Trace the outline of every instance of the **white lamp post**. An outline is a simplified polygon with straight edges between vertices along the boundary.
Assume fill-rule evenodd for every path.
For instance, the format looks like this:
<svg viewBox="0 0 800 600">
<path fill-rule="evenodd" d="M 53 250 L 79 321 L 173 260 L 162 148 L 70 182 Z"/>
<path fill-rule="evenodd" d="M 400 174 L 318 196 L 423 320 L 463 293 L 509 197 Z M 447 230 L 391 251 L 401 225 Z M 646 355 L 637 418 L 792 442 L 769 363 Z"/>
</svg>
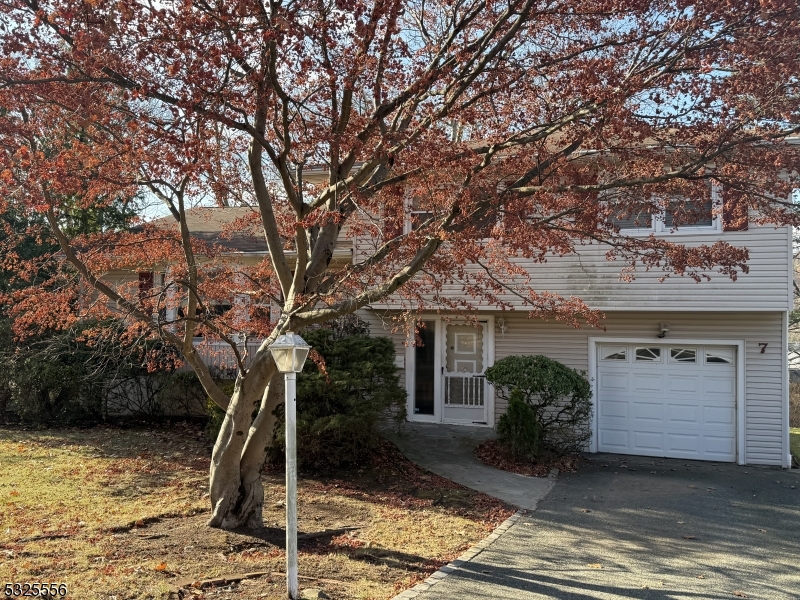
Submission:
<svg viewBox="0 0 800 600">
<path fill-rule="evenodd" d="M 297 472 L 296 449 L 296 374 L 302 370 L 311 347 L 298 335 L 290 331 L 278 337 L 269 348 L 279 371 L 285 375 L 285 449 L 286 471 L 286 567 L 288 599 L 297 600 L 298 596 L 297 519 Z"/>
</svg>

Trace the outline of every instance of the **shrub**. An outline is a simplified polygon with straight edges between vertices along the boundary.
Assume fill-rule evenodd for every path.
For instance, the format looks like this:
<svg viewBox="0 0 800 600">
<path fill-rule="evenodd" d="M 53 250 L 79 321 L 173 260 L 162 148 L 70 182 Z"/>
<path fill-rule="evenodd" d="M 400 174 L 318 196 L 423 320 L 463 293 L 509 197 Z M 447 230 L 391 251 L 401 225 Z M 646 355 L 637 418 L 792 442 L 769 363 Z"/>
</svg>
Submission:
<svg viewBox="0 0 800 600">
<path fill-rule="evenodd" d="M 165 413 L 171 415 L 179 415 L 188 417 L 206 414 L 206 401 L 207 397 L 198 377 L 193 371 L 172 372 L 158 393 L 158 401 Z"/>
<path fill-rule="evenodd" d="M 591 436 L 589 425 L 592 413 L 591 388 L 585 374 L 544 356 L 510 356 L 502 359 L 486 370 L 487 380 L 494 386 L 498 396 L 509 401 L 516 389 L 532 411 L 539 430 L 539 448 L 546 449 L 562 454 L 584 450 Z"/>
<path fill-rule="evenodd" d="M 790 427 L 796 428 L 800 427 L 800 382 L 792 382 L 790 385 L 790 415 L 789 419 L 790 423 Z"/>
<path fill-rule="evenodd" d="M 164 400 L 180 406 L 198 391 L 182 373 L 174 373 L 177 350 L 159 340 L 139 338 L 127 343 L 123 338 L 125 323 L 113 321 L 84 321 L 67 330 L 52 332 L 28 340 L 23 344 L 16 344 L 10 336 L 9 321 L 4 319 L 0 321 L 0 375 L 5 383 L 0 388 L 0 410 L 3 401 L 23 422 L 37 426 L 87 424 L 97 423 L 114 414 L 142 417 L 159 417 L 175 407 L 165 405 Z M 153 365 L 162 369 L 151 373 Z"/>
<path fill-rule="evenodd" d="M 11 408 L 24 423 L 37 426 L 58 425 L 72 425 L 80 423 L 95 423 L 102 419 L 103 396 L 101 391 L 90 384 L 85 366 L 66 357 L 60 361 L 34 357 L 29 357 L 17 363 L 17 370 L 11 388 Z"/>
<path fill-rule="evenodd" d="M 389 414 L 399 422 L 405 419 L 406 392 L 400 385 L 394 358 L 395 352 L 393 342 L 386 337 L 370 337 L 362 333 L 351 335 L 339 335 L 334 329 L 326 328 L 303 332 L 303 337 L 324 359 L 326 373 L 310 359 L 297 379 L 297 415 L 298 461 L 302 468 L 319 469 L 348 464 L 357 464 L 365 460 L 378 441 L 378 422 Z M 283 461 L 284 439 L 284 420 L 279 419 L 269 459 L 272 464 Z"/>
<path fill-rule="evenodd" d="M 525 401 L 520 389 L 514 388 L 510 395 L 507 411 L 498 419 L 497 430 L 499 441 L 509 449 L 515 459 L 521 460 L 535 457 L 538 453 L 541 439 L 541 427 L 536 421 L 535 413 Z"/>
</svg>

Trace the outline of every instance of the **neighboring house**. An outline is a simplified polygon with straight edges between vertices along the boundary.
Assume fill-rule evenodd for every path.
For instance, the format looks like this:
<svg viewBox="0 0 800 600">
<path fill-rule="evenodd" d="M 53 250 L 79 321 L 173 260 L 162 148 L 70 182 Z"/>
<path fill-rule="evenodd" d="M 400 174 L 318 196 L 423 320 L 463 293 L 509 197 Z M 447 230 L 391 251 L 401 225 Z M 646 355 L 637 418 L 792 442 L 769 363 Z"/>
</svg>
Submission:
<svg viewBox="0 0 800 600">
<path fill-rule="evenodd" d="M 547 263 L 528 264 L 533 289 L 582 298 L 591 308 L 605 312 L 605 331 L 528 318 L 526 309 L 500 311 L 489 306 L 477 311 L 478 328 L 452 315 L 423 314 L 418 346 L 404 332 L 391 331 L 391 317 L 398 307 L 390 300 L 358 312 L 370 324 L 372 334 L 392 336 L 408 394 L 408 417 L 411 421 L 493 427 L 506 407 L 485 380 L 485 369 L 499 359 L 512 354 L 543 354 L 588 374 L 594 390 L 593 436 L 589 451 L 769 465 L 789 466 L 787 330 L 788 313 L 792 308 L 792 235 L 789 227 L 743 225 L 736 231 L 726 231 L 719 217 L 671 230 L 668 215 L 659 215 L 644 222 L 620 223 L 632 235 L 672 236 L 685 245 L 708 244 L 721 240 L 750 249 L 749 274 L 740 273 L 736 282 L 721 274 L 701 283 L 674 275 L 661 283 L 659 271 L 637 271 L 633 282 L 620 281 L 621 263 L 608 261 L 601 245 L 581 246 L 577 255 L 550 258 Z M 194 209 L 190 229 L 194 236 L 217 242 L 223 225 L 248 209 Z M 267 251 L 261 239 L 234 237 L 223 242 L 243 261 L 260 261 Z M 333 263 L 346 264 L 359 249 L 343 233 Z M 153 274 L 140 274 L 140 282 L 152 281 Z M 457 297 L 462 291 L 455 286 L 448 293 Z M 719 200 L 720 190 L 714 190 L 714 202 Z"/>
</svg>

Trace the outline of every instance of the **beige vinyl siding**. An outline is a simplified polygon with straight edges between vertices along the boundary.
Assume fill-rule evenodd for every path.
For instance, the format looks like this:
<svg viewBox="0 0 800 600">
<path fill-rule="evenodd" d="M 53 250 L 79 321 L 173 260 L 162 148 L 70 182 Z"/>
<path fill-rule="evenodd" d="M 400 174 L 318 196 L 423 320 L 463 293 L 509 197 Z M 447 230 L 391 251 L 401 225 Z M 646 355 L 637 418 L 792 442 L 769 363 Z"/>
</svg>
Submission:
<svg viewBox="0 0 800 600">
<path fill-rule="evenodd" d="M 590 329 L 575 329 L 559 323 L 527 319 L 524 314 L 504 313 L 506 333 L 502 334 L 496 324 L 495 349 L 496 360 L 512 354 L 544 354 L 569 366 L 584 371 L 588 369 L 588 337 L 611 337 L 652 338 L 654 342 L 669 343 L 670 338 L 727 340 L 745 340 L 745 451 L 747 463 L 781 465 L 784 461 L 783 436 L 784 424 L 783 374 L 785 349 L 782 343 L 782 313 L 744 313 L 620 312 L 608 313 L 604 323 L 606 332 Z M 659 322 L 667 322 L 671 325 L 667 337 L 660 341 L 656 336 Z M 496 417 L 503 413 L 506 407 L 500 398 L 496 398 Z M 768 343 L 765 352 L 761 353 L 760 343 Z"/>
<path fill-rule="evenodd" d="M 392 332 L 396 322 L 392 321 L 391 315 L 382 311 L 376 311 L 369 309 L 362 309 L 356 314 L 369 325 L 371 336 L 383 336 L 391 338 L 395 346 L 395 355 L 405 361 L 406 349 L 405 343 L 406 339 L 406 333 L 402 329 Z M 400 381 L 405 382 L 405 368 L 400 369 Z"/>
<path fill-rule="evenodd" d="M 660 269 L 647 271 L 639 267 L 634 273 L 634 281 L 621 281 L 621 273 L 625 266 L 622 261 L 610 261 L 606 259 L 607 246 L 599 244 L 580 246 L 576 255 L 552 256 L 543 264 L 521 259 L 516 260 L 531 274 L 531 281 L 524 286 L 535 291 L 556 293 L 565 297 L 576 296 L 582 299 L 592 308 L 606 311 L 619 310 L 643 311 L 652 310 L 694 311 L 701 310 L 726 311 L 782 311 L 791 309 L 791 260 L 789 228 L 753 227 L 748 231 L 719 234 L 700 234 L 665 236 L 677 243 L 689 246 L 710 245 L 720 240 L 750 250 L 749 273 L 739 273 L 735 281 L 717 272 L 708 273 L 710 280 L 698 283 L 689 277 L 672 275 L 663 281 L 659 281 L 666 273 Z M 449 298 L 464 297 L 463 285 L 455 281 L 445 286 L 441 293 Z M 522 308 L 522 301 L 517 297 L 509 295 L 506 299 L 513 307 Z M 492 306 L 475 303 L 475 308 L 493 310 Z M 380 306 L 387 308 L 393 306 L 391 301 Z"/>
</svg>

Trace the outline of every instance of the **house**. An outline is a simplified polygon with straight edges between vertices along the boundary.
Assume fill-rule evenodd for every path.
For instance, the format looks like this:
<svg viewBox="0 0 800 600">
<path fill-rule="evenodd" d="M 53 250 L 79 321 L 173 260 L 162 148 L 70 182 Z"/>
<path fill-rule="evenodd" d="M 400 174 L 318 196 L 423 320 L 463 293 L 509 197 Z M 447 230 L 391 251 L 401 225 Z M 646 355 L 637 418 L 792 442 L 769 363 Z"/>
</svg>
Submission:
<svg viewBox="0 0 800 600">
<path fill-rule="evenodd" d="M 700 284 L 689 278 L 672 277 L 660 282 L 660 271 L 639 271 L 632 282 L 620 281 L 620 263 L 608 262 L 600 245 L 582 246 L 574 256 L 551 256 L 546 263 L 524 264 L 531 275 L 533 289 L 581 297 L 591 308 L 603 311 L 605 331 L 589 328 L 577 329 L 558 322 L 527 318 L 526 310 L 499 310 L 486 306 L 477 312 L 479 327 L 439 314 L 422 315 L 421 344 L 414 345 L 404 332 L 393 332 L 385 324 L 393 312 L 391 301 L 360 311 L 374 334 L 392 335 L 408 393 L 408 417 L 410 421 L 492 427 L 506 408 L 483 377 L 486 368 L 504 356 L 542 354 L 587 373 L 593 387 L 594 409 L 590 451 L 790 467 L 787 343 L 788 312 L 792 309 L 792 235 L 791 228 L 745 224 L 728 231 L 719 216 L 672 229 L 669 214 L 648 217 L 646 222 L 619 223 L 628 235 L 674 236 L 689 247 L 721 240 L 750 249 L 749 272 L 740 274 L 735 282 L 720 274 Z M 456 297 L 461 291 L 454 286 L 448 293 Z M 719 201 L 720 190 L 715 190 L 713 202 Z"/>
<path fill-rule="evenodd" d="M 416 345 L 409 331 L 393 331 L 389 323 L 398 306 L 390 299 L 361 310 L 358 314 L 370 324 L 372 334 L 390 336 L 395 341 L 396 359 L 408 392 L 408 417 L 410 421 L 492 427 L 506 408 L 484 377 L 485 369 L 502 357 L 517 354 L 542 354 L 587 373 L 593 387 L 594 405 L 590 451 L 790 467 L 787 338 L 788 311 L 792 309 L 792 235 L 791 228 L 745 224 L 729 230 L 717 214 L 687 226 L 672 227 L 669 213 L 618 224 L 628 235 L 672 236 L 688 246 L 724 241 L 750 250 L 749 270 L 733 281 L 721 274 L 699 284 L 690 278 L 672 277 L 662 281 L 659 271 L 639 271 L 631 282 L 620 280 L 621 264 L 608 261 L 600 245 L 582 245 L 574 255 L 550 257 L 546 263 L 520 262 L 530 272 L 532 288 L 582 298 L 590 307 L 605 313 L 605 331 L 587 327 L 579 329 L 557 322 L 529 318 L 521 303 L 504 311 L 485 305 L 476 312 L 478 327 L 454 315 L 423 313 Z M 221 228 L 242 209 L 197 209 L 189 228 L 196 237 L 218 241 Z M 239 261 L 260 260 L 267 254 L 262 240 L 228 238 L 226 242 Z M 342 234 L 333 264 L 347 264 L 358 251 L 358 240 Z M 719 202 L 721 191 L 710 189 L 709 203 Z M 443 292 L 455 297 L 461 293 L 457 286 Z"/>
</svg>

